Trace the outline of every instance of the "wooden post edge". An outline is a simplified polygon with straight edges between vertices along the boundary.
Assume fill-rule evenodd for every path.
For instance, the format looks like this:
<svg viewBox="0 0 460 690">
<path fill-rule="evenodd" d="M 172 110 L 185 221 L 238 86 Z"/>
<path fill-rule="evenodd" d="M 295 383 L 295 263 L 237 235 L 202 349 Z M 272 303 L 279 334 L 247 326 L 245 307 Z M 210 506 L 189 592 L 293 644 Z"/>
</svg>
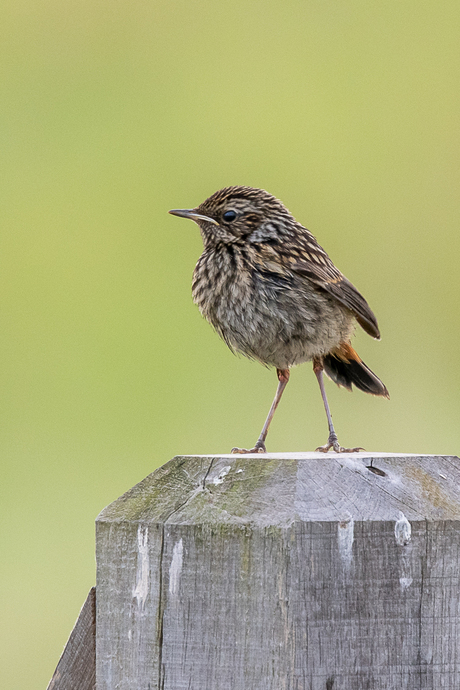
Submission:
<svg viewBox="0 0 460 690">
<path fill-rule="evenodd" d="M 92 586 L 90 590 L 58 663 L 47 690 L 95 690 L 96 686 L 96 588 Z"/>
</svg>

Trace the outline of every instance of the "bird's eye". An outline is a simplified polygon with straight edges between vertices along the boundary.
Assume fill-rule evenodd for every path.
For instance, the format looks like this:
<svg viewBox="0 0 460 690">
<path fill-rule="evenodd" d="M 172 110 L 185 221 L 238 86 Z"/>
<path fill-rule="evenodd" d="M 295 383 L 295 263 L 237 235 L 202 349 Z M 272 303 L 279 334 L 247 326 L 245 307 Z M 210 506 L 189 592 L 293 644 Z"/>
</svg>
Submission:
<svg viewBox="0 0 460 690">
<path fill-rule="evenodd" d="M 231 222 L 235 220 L 236 216 L 237 215 L 235 211 L 231 210 L 226 212 L 225 212 L 222 217 L 225 222 Z"/>
</svg>

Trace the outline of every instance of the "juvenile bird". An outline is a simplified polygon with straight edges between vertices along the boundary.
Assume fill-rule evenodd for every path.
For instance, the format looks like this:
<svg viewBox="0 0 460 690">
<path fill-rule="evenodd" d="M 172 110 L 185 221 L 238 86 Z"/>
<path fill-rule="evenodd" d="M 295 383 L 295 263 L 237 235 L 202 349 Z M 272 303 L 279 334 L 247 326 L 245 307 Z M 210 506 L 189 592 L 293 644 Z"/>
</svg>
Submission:
<svg viewBox="0 0 460 690">
<path fill-rule="evenodd" d="M 192 295 L 201 312 L 231 349 L 266 365 L 276 367 L 278 382 L 277 392 L 258 440 L 252 449 L 232 448 L 234 453 L 266 452 L 265 441 L 271 421 L 289 379 L 291 366 L 311 360 L 318 381 L 328 421 L 329 435 L 327 443 L 315 450 L 321 451 L 352 452 L 362 449 L 341 447 L 335 432 L 324 386 L 323 371 L 337 384 L 351 390 L 353 385 L 367 393 L 388 398 L 388 392 L 384 384 L 363 362 L 350 344 L 356 321 L 372 337 L 380 339 L 377 321 L 366 300 L 335 266 L 312 234 L 296 220 L 279 200 L 264 190 L 243 186 L 234 186 L 219 190 L 194 209 L 168 211 L 174 215 L 194 220 L 200 228 L 204 249 L 193 274 Z"/>
</svg>

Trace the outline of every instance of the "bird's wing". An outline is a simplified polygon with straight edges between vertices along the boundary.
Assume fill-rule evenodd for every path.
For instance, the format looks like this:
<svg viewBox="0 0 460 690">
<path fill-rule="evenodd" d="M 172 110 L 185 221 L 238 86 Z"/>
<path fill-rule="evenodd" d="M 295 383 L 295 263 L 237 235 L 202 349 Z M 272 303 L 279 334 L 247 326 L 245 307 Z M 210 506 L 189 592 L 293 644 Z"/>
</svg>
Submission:
<svg viewBox="0 0 460 690">
<path fill-rule="evenodd" d="M 334 265 L 323 249 L 309 238 L 308 246 L 302 246 L 301 257 L 297 260 L 290 263 L 290 268 L 293 272 L 305 277 L 324 290 L 346 307 L 352 311 L 358 322 L 367 333 L 376 339 L 380 339 L 380 334 L 376 318 L 365 299 L 352 284 Z"/>
</svg>

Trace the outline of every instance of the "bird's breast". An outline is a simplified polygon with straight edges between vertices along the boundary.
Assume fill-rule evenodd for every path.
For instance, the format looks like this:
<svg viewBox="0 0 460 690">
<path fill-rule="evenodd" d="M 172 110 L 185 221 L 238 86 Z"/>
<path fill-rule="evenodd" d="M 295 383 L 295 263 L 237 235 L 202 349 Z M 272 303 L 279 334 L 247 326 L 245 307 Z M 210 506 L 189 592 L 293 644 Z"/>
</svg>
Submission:
<svg viewBox="0 0 460 690">
<path fill-rule="evenodd" d="M 314 356 L 328 351 L 338 344 L 343 337 L 351 332 L 352 319 L 349 312 L 325 294 L 317 290 L 306 280 L 294 275 L 277 262 L 260 261 L 261 256 L 232 245 L 220 251 L 207 251 L 200 258 L 195 269 L 192 288 L 193 298 L 202 313 L 231 348 L 265 363 L 282 368 L 308 360 Z"/>
</svg>

